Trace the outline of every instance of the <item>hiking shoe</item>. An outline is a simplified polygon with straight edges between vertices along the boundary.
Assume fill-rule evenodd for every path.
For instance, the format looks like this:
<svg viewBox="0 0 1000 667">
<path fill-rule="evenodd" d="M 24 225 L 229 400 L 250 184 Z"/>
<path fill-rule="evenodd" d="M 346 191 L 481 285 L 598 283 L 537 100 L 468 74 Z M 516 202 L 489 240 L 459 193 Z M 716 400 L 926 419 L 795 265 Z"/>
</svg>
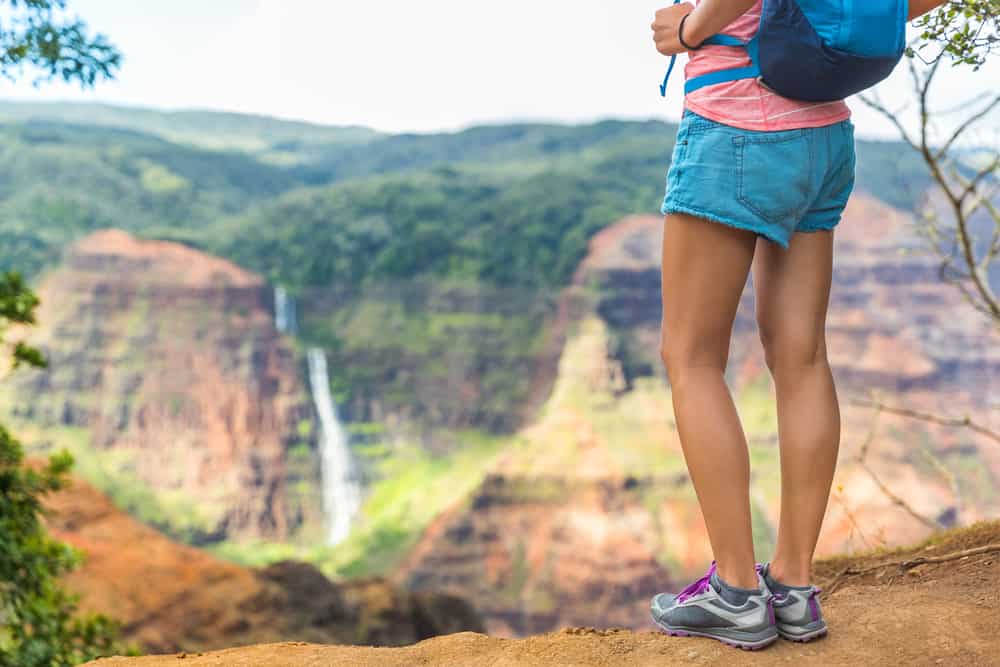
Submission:
<svg viewBox="0 0 1000 667">
<path fill-rule="evenodd" d="M 826 622 L 823 618 L 818 596 L 822 589 L 813 586 L 795 587 L 782 584 L 769 575 L 769 563 L 758 566 L 758 571 L 773 596 L 773 605 L 776 622 L 776 629 L 780 636 L 788 640 L 799 642 L 808 642 L 825 636 L 828 630 Z"/>
<path fill-rule="evenodd" d="M 763 649 L 777 640 L 774 613 L 770 603 L 771 594 L 763 584 L 759 590 L 736 589 L 722 581 L 713 563 L 707 574 L 676 595 L 662 594 L 655 596 L 651 603 L 651 616 L 658 626 L 671 636 L 691 636 L 712 638 L 738 648 L 752 650 Z"/>
</svg>

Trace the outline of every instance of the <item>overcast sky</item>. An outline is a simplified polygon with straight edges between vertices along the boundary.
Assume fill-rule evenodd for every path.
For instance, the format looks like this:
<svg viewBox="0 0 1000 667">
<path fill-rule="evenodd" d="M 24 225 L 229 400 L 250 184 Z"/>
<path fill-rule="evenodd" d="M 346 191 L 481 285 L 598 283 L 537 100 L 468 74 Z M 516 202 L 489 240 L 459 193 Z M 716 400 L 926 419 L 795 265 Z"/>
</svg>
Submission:
<svg viewBox="0 0 1000 667">
<path fill-rule="evenodd" d="M 183 0 L 70 0 L 69 5 L 94 27 L 110 36 L 126 55 L 119 79 L 85 94 L 62 85 L 47 85 L 39 91 L 26 84 L 0 83 L 0 97 L 26 99 L 83 99 L 170 109 L 195 108 L 249 112 L 330 124 L 359 124 L 389 131 L 426 131 L 458 128 L 480 123 L 530 119 L 575 122 L 611 117 L 676 119 L 680 114 L 682 76 L 676 76 L 665 101 L 657 91 L 667 61 L 653 50 L 648 27 L 654 12 L 670 0 L 508 0 L 499 3 L 470 0 Z M 1000 65 L 995 61 L 979 72 L 948 69 L 938 93 L 953 104 L 987 88 L 1000 88 Z M 892 136 L 892 129 L 854 101 L 855 121 L 861 135 Z M 901 104 L 907 97 L 907 76 L 901 71 L 881 89 L 884 98 Z"/>
</svg>

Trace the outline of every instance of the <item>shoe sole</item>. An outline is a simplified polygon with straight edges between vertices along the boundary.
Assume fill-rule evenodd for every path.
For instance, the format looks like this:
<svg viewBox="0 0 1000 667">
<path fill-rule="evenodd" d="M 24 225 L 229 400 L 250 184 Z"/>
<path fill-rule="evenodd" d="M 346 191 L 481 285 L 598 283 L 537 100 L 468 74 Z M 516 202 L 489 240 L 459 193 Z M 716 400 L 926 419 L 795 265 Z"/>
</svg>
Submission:
<svg viewBox="0 0 1000 667">
<path fill-rule="evenodd" d="M 761 650 L 768 647 L 779 639 L 779 634 L 754 642 L 745 642 L 731 638 L 701 632 L 687 629 L 678 629 L 667 626 L 654 619 L 655 624 L 659 627 L 667 634 L 671 636 L 682 637 L 698 637 L 716 640 L 731 647 L 751 651 Z"/>
<path fill-rule="evenodd" d="M 806 643 L 823 638 L 828 634 L 828 627 L 824 627 L 808 633 L 798 635 L 788 633 L 780 629 L 777 630 L 779 636 L 786 640 L 799 643 Z"/>
</svg>

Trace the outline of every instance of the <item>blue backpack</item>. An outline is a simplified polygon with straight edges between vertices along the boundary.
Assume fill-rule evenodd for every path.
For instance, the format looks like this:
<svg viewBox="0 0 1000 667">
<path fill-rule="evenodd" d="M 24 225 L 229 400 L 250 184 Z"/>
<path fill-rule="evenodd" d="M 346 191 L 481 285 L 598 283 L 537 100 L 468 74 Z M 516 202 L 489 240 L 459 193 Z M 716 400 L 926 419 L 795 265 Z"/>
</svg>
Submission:
<svg viewBox="0 0 1000 667">
<path fill-rule="evenodd" d="M 722 33 L 709 38 L 703 43 L 747 48 L 751 66 L 720 70 L 688 80 L 685 86 L 685 95 L 708 85 L 749 78 L 759 78 L 763 84 L 783 97 L 805 101 L 824 102 L 840 100 L 872 86 L 889 76 L 902 57 L 905 49 L 905 34 L 909 0 L 763 0 L 759 32 L 747 43 Z M 660 92 L 666 96 L 666 86 L 675 63 L 674 55 Z"/>
</svg>

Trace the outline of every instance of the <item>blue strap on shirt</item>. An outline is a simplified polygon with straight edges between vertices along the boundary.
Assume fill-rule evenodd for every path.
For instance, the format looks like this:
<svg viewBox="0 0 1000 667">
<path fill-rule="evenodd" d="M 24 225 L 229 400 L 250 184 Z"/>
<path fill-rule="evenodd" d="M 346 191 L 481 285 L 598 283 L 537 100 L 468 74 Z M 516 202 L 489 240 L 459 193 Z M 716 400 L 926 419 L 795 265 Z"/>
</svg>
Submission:
<svg viewBox="0 0 1000 667">
<path fill-rule="evenodd" d="M 688 80 L 685 84 L 685 95 L 704 87 L 730 81 L 759 77 L 761 73 L 759 65 L 759 48 L 758 41 L 756 36 L 748 42 L 744 42 L 732 36 L 717 34 L 705 40 L 703 44 L 746 48 L 752 64 L 746 67 L 726 69 L 713 72 Z M 666 89 L 676 63 L 677 55 L 673 55 L 663 82 L 660 87 L 661 96 L 666 98 Z M 673 4 L 678 4 L 681 0 L 675 0 Z"/>
<path fill-rule="evenodd" d="M 676 54 L 671 57 L 668 69 L 665 77 L 660 87 L 661 96 L 665 98 L 667 85 L 672 74 L 677 58 Z M 681 0 L 674 0 L 674 5 L 679 4 Z"/>
</svg>

